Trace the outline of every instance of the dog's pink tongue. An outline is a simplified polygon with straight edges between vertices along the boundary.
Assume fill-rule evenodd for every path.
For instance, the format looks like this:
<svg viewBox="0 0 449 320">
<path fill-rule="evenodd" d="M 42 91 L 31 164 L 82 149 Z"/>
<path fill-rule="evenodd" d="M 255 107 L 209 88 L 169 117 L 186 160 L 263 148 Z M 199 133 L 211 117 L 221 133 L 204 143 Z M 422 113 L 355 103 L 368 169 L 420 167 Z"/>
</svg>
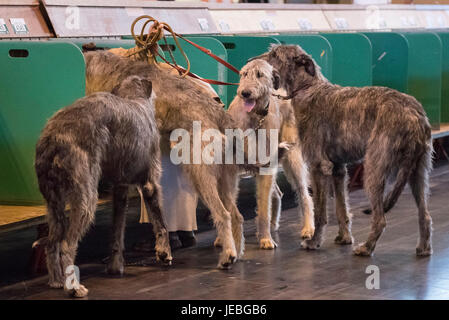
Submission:
<svg viewBox="0 0 449 320">
<path fill-rule="evenodd" d="M 244 107 L 246 112 L 250 112 L 254 107 L 256 103 L 255 100 L 249 99 L 250 100 L 245 100 L 244 103 Z"/>
</svg>

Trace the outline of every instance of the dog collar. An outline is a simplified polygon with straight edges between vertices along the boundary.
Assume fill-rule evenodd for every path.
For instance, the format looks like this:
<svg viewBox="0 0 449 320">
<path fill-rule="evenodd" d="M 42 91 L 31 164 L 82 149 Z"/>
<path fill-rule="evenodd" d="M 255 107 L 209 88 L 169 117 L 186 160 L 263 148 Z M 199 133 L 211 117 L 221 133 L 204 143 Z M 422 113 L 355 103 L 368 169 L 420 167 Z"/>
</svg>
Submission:
<svg viewBox="0 0 449 320">
<path fill-rule="evenodd" d="M 259 113 L 255 113 L 260 116 L 262 117 L 259 120 L 258 124 L 255 129 L 256 130 L 260 129 L 260 128 L 263 124 L 268 113 L 269 107 L 269 101 L 266 106 L 263 110 L 263 111 Z"/>
</svg>

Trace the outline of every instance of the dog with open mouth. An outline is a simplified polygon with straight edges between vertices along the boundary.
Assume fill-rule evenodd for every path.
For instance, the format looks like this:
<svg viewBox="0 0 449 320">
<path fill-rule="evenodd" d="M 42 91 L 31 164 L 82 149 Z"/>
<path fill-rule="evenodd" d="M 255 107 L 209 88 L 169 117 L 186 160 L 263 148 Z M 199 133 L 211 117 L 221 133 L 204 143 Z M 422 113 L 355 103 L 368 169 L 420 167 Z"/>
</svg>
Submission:
<svg viewBox="0 0 449 320">
<path fill-rule="evenodd" d="M 265 128 L 268 142 L 270 138 L 270 130 L 277 130 L 278 140 L 289 144 L 289 149 L 280 158 L 284 173 L 299 199 L 299 210 L 303 215 L 303 225 L 301 236 L 303 240 L 312 239 L 314 232 L 314 220 L 313 203 L 308 191 L 308 171 L 302 155 L 299 136 L 293 109 L 289 100 L 282 100 L 274 95 L 275 90 L 279 89 L 280 79 L 278 71 L 265 61 L 258 59 L 250 62 L 241 69 L 240 76 L 240 81 L 236 96 L 230 106 L 228 112 L 242 130 L 252 129 L 258 131 Z M 277 166 L 272 174 L 256 174 L 257 198 L 257 226 L 260 249 L 274 249 L 277 245 L 271 237 L 271 225 L 274 230 L 278 230 L 281 207 L 281 193 L 276 183 Z"/>
</svg>

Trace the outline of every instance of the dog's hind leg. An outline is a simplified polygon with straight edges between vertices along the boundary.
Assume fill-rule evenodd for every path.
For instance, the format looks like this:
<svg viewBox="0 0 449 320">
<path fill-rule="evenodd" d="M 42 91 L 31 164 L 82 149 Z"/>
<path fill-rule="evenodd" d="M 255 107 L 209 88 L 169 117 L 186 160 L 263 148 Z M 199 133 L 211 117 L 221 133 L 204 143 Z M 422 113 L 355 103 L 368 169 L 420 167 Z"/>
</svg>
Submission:
<svg viewBox="0 0 449 320">
<path fill-rule="evenodd" d="M 391 150 L 388 137 L 381 135 L 376 139 L 378 143 L 370 146 L 367 151 L 365 161 L 364 187 L 373 211 L 370 234 L 365 242 L 355 246 L 353 250 L 354 254 L 364 256 L 370 256 L 374 251 L 377 241 L 382 233 L 386 226 L 386 222 L 383 201 L 383 197 L 386 179 L 389 171 L 390 160 L 387 155 L 396 153 L 396 150 Z"/>
<path fill-rule="evenodd" d="M 418 161 L 417 166 L 410 176 L 409 181 L 414 198 L 418 207 L 419 217 L 419 229 L 420 235 L 416 249 L 416 254 L 419 256 L 427 256 L 432 254 L 431 236 L 432 232 L 432 220 L 428 210 L 428 206 L 427 205 L 429 189 L 428 183 L 429 179 L 429 172 L 432 166 L 431 159 L 431 151 L 428 151 L 422 155 Z"/>
<path fill-rule="evenodd" d="M 69 267 L 74 265 L 77 250 L 79 241 L 87 231 L 89 227 L 93 222 L 98 198 L 97 187 L 98 183 L 90 183 L 85 186 L 79 186 L 75 188 L 71 198 L 69 201 L 71 208 L 69 218 L 69 224 L 65 239 L 62 241 L 61 248 L 61 259 L 63 270 L 66 274 L 67 278 L 63 288 L 70 296 L 77 297 L 84 297 L 88 294 L 88 290 L 84 286 L 79 283 L 79 279 L 75 279 L 71 282 L 69 281 L 69 276 L 67 273 L 70 269 Z"/>
<path fill-rule="evenodd" d="M 282 199 L 282 193 L 279 188 L 279 187 L 275 185 L 272 193 L 271 214 L 271 226 L 273 231 L 278 231 L 279 227 L 279 222 L 281 217 Z"/>
<path fill-rule="evenodd" d="M 243 224 L 244 220 L 242 215 L 238 209 L 236 205 L 236 201 L 238 190 L 238 181 L 237 174 L 231 174 L 230 169 L 225 168 L 226 172 L 224 174 L 220 184 L 222 186 L 220 189 L 220 196 L 223 203 L 226 209 L 230 212 L 231 216 L 232 232 L 234 240 L 238 258 L 243 257 L 245 241 L 243 231 Z"/>
<path fill-rule="evenodd" d="M 171 264 L 172 258 L 170 245 L 169 240 L 168 232 L 166 226 L 162 213 L 162 193 L 161 186 L 156 182 L 147 182 L 145 185 L 141 186 L 142 192 L 153 227 L 154 233 L 156 237 L 156 243 L 155 247 L 156 253 L 156 258 L 161 261 L 167 264 Z"/>
<path fill-rule="evenodd" d="M 64 213 L 65 205 L 65 201 L 61 198 L 47 201 L 48 212 L 47 219 L 49 227 L 49 233 L 46 246 L 46 259 L 49 278 L 49 286 L 53 288 L 62 288 L 64 285 L 64 272 L 60 257 L 60 253 L 61 243 L 65 235 L 67 226 L 67 220 Z"/>
<path fill-rule="evenodd" d="M 257 206 L 257 219 L 256 217 L 257 232 L 259 240 L 260 248 L 265 249 L 274 249 L 277 245 L 273 240 L 271 236 L 270 228 L 271 220 L 271 206 L 272 194 L 274 186 L 275 179 L 275 175 L 256 175 L 256 184 L 257 192 L 256 190 Z"/>
<path fill-rule="evenodd" d="M 221 200 L 218 191 L 218 184 L 216 174 L 218 174 L 212 165 L 187 165 L 183 167 L 188 173 L 193 184 L 205 206 L 210 210 L 215 225 L 217 229 L 217 235 L 222 246 L 222 252 L 220 256 L 218 266 L 220 268 L 227 269 L 237 260 L 237 253 L 232 233 L 231 216 L 230 212 L 226 209 Z"/>
<path fill-rule="evenodd" d="M 402 192 L 405 186 L 410 175 L 411 167 L 410 169 L 411 164 L 405 164 L 401 166 L 398 172 L 394 186 L 385 198 L 384 203 L 384 212 L 387 213 L 393 208 Z M 372 213 L 372 209 L 367 209 L 362 212 L 368 215 Z"/>
<path fill-rule="evenodd" d="M 333 172 L 333 183 L 335 195 L 335 206 L 336 214 L 339 226 L 339 231 L 337 236 L 334 241 L 338 244 L 353 244 L 353 238 L 351 232 L 351 220 L 352 216 L 349 212 L 348 204 L 347 185 L 347 170 L 345 165 L 334 165 Z"/>
<path fill-rule="evenodd" d="M 308 190 L 309 180 L 307 167 L 303 159 L 300 149 L 296 145 L 288 151 L 283 160 L 282 163 L 285 174 L 289 182 L 295 191 L 299 201 L 300 215 L 302 212 L 303 218 L 303 227 L 301 231 L 301 238 L 305 240 L 311 240 L 314 234 L 315 230 L 314 215 L 313 202 Z"/>
<path fill-rule="evenodd" d="M 324 235 L 325 227 L 328 221 L 326 203 L 327 198 L 328 176 L 323 173 L 320 167 L 312 169 L 312 185 L 313 193 L 314 211 L 315 231 L 313 236 L 311 240 L 304 240 L 301 244 L 302 247 L 306 249 L 318 249 L 321 245 L 323 241 Z"/>
<path fill-rule="evenodd" d="M 112 235 L 111 254 L 110 259 L 107 265 L 107 273 L 115 275 L 123 275 L 124 269 L 124 260 L 123 256 L 124 246 L 124 236 L 126 220 L 126 211 L 128 200 L 128 185 L 115 185 L 113 191 L 113 237 Z"/>
</svg>

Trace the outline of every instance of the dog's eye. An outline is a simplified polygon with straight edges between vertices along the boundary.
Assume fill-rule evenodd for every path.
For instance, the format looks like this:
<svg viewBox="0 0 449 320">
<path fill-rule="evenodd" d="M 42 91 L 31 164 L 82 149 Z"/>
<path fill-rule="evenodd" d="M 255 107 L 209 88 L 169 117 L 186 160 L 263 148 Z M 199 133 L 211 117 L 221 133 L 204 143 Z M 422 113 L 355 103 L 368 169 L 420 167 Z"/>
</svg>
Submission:
<svg viewBox="0 0 449 320">
<path fill-rule="evenodd" d="M 242 73 L 242 77 L 246 77 L 247 76 L 247 72 L 243 72 L 245 73 Z"/>
<path fill-rule="evenodd" d="M 263 76 L 263 74 L 262 73 L 258 71 L 257 74 L 257 78 L 262 78 Z"/>
</svg>

